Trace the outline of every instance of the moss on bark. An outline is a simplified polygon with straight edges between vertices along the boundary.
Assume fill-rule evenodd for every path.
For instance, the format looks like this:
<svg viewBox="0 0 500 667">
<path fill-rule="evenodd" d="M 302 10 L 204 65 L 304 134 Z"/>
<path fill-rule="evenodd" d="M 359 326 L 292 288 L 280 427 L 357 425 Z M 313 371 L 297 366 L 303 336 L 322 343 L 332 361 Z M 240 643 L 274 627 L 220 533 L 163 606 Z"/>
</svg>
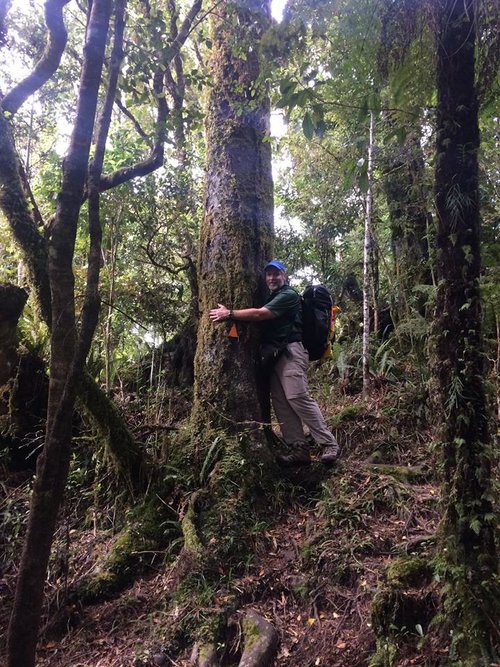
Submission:
<svg viewBox="0 0 500 667">
<path fill-rule="evenodd" d="M 198 535 L 198 531 L 196 525 L 196 502 L 199 496 L 199 492 L 195 492 L 190 498 L 187 511 L 181 523 L 185 549 L 197 557 L 202 555 L 203 551 L 203 546 Z"/>
<path fill-rule="evenodd" d="M 159 495 L 155 494 L 136 507 L 130 514 L 127 524 L 114 540 L 110 549 L 93 574 L 81 581 L 73 594 L 83 602 L 92 603 L 109 598 L 122 590 L 147 568 L 154 558 L 166 548 L 171 540 L 179 537 L 180 529 L 175 531 L 174 514 L 161 500 Z"/>
<path fill-rule="evenodd" d="M 376 594 L 372 603 L 371 618 L 377 644 L 377 650 L 370 663 L 370 667 L 390 667 L 395 663 L 400 645 L 410 641 L 414 641 L 424 634 L 436 613 L 438 602 L 436 593 L 432 586 L 433 568 L 429 562 L 420 557 L 403 557 L 392 562 L 386 572 L 386 581 Z"/>
<path fill-rule="evenodd" d="M 79 389 L 80 405 L 89 416 L 93 424 L 97 429 L 105 444 L 106 452 L 110 460 L 113 464 L 121 480 L 124 480 L 130 490 L 134 493 L 139 493 L 145 489 L 147 474 L 147 462 L 145 454 L 140 448 L 140 444 L 133 436 L 117 407 L 87 372 L 84 371 L 80 381 Z"/>
</svg>

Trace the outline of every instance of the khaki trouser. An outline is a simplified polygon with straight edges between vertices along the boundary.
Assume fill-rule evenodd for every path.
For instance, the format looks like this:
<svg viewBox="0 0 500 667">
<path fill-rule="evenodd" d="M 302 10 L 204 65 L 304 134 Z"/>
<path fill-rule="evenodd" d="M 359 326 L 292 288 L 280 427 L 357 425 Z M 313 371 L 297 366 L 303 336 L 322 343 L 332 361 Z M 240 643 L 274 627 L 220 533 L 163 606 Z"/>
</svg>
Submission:
<svg viewBox="0 0 500 667">
<path fill-rule="evenodd" d="M 337 441 L 328 428 L 318 405 L 309 395 L 307 376 L 307 371 L 309 360 L 308 354 L 300 341 L 289 344 L 274 366 L 270 379 L 270 388 L 273 406 L 283 438 L 287 444 L 293 444 L 306 443 L 302 424 L 306 425 L 315 441 L 322 446 L 331 446 L 338 447 Z"/>
</svg>

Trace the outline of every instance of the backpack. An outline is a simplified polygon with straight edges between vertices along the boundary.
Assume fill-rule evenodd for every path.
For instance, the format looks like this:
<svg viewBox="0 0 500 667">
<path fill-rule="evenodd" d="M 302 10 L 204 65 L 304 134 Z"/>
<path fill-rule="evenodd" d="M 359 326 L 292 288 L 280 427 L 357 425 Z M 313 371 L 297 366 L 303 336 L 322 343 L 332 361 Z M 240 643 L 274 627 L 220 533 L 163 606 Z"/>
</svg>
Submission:
<svg viewBox="0 0 500 667">
<path fill-rule="evenodd" d="M 302 307 L 303 333 L 302 331 L 303 344 L 309 354 L 310 361 L 315 361 L 324 357 L 328 358 L 328 353 L 332 336 L 332 330 L 334 310 L 333 301 L 329 291 L 324 285 L 309 285 L 304 291 L 302 297 Z"/>
</svg>

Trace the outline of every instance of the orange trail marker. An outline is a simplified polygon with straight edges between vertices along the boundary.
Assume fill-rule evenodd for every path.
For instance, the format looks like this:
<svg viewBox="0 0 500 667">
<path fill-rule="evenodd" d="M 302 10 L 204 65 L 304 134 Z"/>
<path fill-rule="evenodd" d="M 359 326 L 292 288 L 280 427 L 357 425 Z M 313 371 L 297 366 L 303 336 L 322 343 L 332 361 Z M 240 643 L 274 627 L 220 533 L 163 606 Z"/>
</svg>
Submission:
<svg viewBox="0 0 500 667">
<path fill-rule="evenodd" d="M 233 323 L 229 331 L 228 336 L 230 338 L 234 339 L 238 339 L 239 337 L 237 328 L 235 323 Z"/>
</svg>

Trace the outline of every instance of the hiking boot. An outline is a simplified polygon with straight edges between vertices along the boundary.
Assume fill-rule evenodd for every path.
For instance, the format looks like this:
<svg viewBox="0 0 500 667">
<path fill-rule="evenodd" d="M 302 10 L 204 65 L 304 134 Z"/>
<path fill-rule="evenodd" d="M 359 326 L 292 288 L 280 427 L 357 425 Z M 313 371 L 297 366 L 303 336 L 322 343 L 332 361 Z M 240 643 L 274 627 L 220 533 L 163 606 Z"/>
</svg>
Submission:
<svg viewBox="0 0 500 667">
<path fill-rule="evenodd" d="M 338 445 L 330 445 L 326 446 L 320 459 L 323 464 L 328 465 L 333 465 L 338 458 L 339 454 L 339 449 Z"/>
<path fill-rule="evenodd" d="M 298 443 L 289 445 L 289 452 L 278 453 L 276 456 L 278 463 L 284 466 L 307 465 L 311 464 L 311 458 L 309 450 L 305 443 Z"/>
</svg>

